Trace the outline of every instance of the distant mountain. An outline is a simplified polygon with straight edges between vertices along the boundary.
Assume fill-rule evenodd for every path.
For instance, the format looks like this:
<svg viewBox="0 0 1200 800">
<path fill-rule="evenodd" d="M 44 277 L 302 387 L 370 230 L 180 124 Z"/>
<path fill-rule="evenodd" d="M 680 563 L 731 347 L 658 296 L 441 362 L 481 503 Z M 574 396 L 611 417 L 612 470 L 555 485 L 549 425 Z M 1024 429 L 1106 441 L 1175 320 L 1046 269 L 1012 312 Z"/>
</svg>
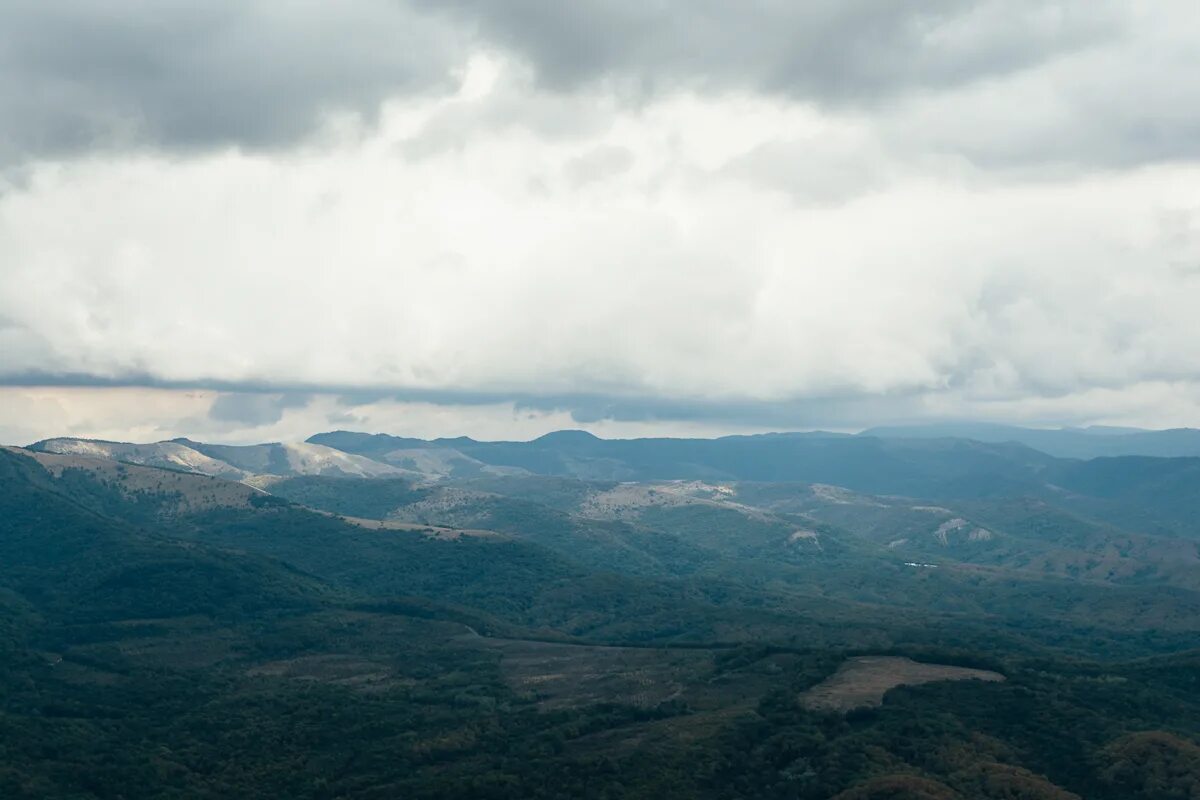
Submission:
<svg viewBox="0 0 1200 800">
<path fill-rule="evenodd" d="M 137 444 L 70 438 L 53 438 L 37 442 L 27 447 L 30 451 L 67 455 L 96 457 L 140 465 L 179 470 L 219 477 L 234 479 L 245 477 L 245 471 L 226 463 L 210 457 L 184 444 L 177 442 L 163 442 L 148 444 Z"/>
<path fill-rule="evenodd" d="M 213 458 L 240 469 L 249 474 L 266 474 L 284 476 L 309 475 L 327 475 L 364 478 L 405 475 L 406 471 L 371 459 L 347 453 L 338 449 L 310 443 L 277 443 L 243 446 L 213 445 L 183 439 L 175 441 Z"/>
<path fill-rule="evenodd" d="M 957 437 L 878 436 L 817 433 L 725 437 L 717 439 L 654 439 L 604 440 L 583 432 L 561 431 L 527 442 L 481 442 L 464 438 L 428 441 L 344 432 L 318 434 L 308 441 L 414 468 L 430 477 L 457 479 L 531 475 L 592 481 L 629 482 L 664 481 L 704 481 L 709 483 L 826 484 L 869 494 L 924 498 L 931 501 L 995 498 L 1033 498 L 1089 519 L 1111 522 L 1136 532 L 1200 538 L 1195 521 L 1200 513 L 1200 459 L 1177 457 L 1108 457 L 1085 460 L 1052 456 L 1026 444 L 1009 441 L 984 442 Z M 1119 430 L 1099 429 L 1094 432 L 1035 432 L 1071 434 L 1118 444 L 1134 434 Z M 983 426 L 953 430 L 1002 438 L 1015 429 Z M 426 465 L 439 461 L 469 465 L 461 470 L 444 469 L 435 477 Z M 929 434 L 951 432 L 930 428 Z"/>
<path fill-rule="evenodd" d="M 1130 529 L 1153 533 L 1200 538 L 1200 458 L 1162 458 L 1127 456 L 1065 463 L 1049 477 L 1049 485 L 1064 492 L 1054 497 L 1054 501 L 1079 513 L 1107 520 Z"/>
<path fill-rule="evenodd" d="M 45 440 L 29 447 L 29 451 L 155 467 L 240 481 L 268 491 L 282 479 L 309 477 L 399 479 L 400 488 L 533 477 L 608 482 L 702 481 L 713 487 L 736 484 L 830 485 L 869 495 L 920 498 L 935 506 L 951 501 L 993 498 L 1032 498 L 1085 518 L 1113 523 L 1133 532 L 1200 538 L 1195 520 L 1200 513 L 1200 458 L 1129 456 L 1083 460 L 1056 457 L 1018 442 L 984 442 L 962 438 L 887 437 L 817 433 L 737 436 L 714 439 L 650 439 L 606 440 L 582 431 L 559 431 L 528 442 L 482 442 L 467 438 L 427 440 L 339 431 L 314 435 L 306 443 L 241 446 L 215 445 L 182 439 L 145 445 L 66 438 Z M 1101 441 L 1118 441 L 1132 434 L 1110 431 L 1085 434 Z M 191 491 L 189 497 L 205 496 L 204 492 Z"/>
<path fill-rule="evenodd" d="M 922 496 L 939 495 L 972 496 L 1026 490 L 1038 485 L 1038 473 L 1056 463 L 1056 459 L 1022 445 L 983 443 L 960 439 L 886 439 L 828 434 L 737 436 L 714 439 L 682 439 L 670 438 L 607 440 L 580 431 L 561 431 L 527 442 L 482 442 L 466 439 L 426 441 L 339 431 L 315 435 L 307 441 L 395 464 L 418 453 L 428 460 L 430 451 L 442 451 L 481 465 L 480 472 L 521 472 L 595 480 L 635 481 L 680 479 L 805 482 L 833 484 L 867 492 Z"/>
<path fill-rule="evenodd" d="M 915 439 L 946 438 L 966 438 L 982 442 L 999 443 L 1010 442 L 1019 443 L 1057 457 L 1087 459 L 1108 456 L 1139 456 L 1172 457 L 1200 456 L 1200 430 L 1189 428 L 1154 430 L 1097 426 L 1084 428 L 1040 429 L 992 424 L 963 422 L 921 425 L 871 428 L 859 434 L 865 437 Z"/>
<path fill-rule="evenodd" d="M 299 475 L 327 475 L 351 477 L 402 476 L 413 472 L 337 449 L 311 443 L 269 444 L 242 446 L 210 445 L 183 439 L 146 444 L 135 444 L 73 438 L 54 438 L 40 441 L 29 446 L 30 451 L 58 454 L 99 457 L 127 463 L 171 469 L 241 481 L 256 475 L 294 476 Z"/>
<path fill-rule="evenodd" d="M 461 478 L 494 475 L 528 474 L 529 470 L 520 467 L 486 463 L 466 452 L 487 445 L 466 437 L 444 438 L 425 440 L 387 435 L 338 431 L 314 435 L 307 441 L 311 444 L 332 448 L 370 458 L 389 465 L 435 478 Z M 589 433 L 564 431 L 546 435 L 537 441 L 548 444 L 578 439 L 576 434 L 596 439 Z"/>
</svg>

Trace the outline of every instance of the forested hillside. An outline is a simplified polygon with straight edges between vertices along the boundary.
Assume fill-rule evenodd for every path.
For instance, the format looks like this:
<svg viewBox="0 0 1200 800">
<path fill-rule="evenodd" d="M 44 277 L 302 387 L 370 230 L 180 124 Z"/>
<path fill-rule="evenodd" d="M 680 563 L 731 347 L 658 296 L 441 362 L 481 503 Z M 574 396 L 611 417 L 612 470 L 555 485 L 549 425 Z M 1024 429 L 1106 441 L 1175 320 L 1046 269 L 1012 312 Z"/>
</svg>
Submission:
<svg viewBox="0 0 1200 800">
<path fill-rule="evenodd" d="M 246 484 L 106 459 L 0 450 L 0 602 L 4 607 L 0 789 L 8 797 L 528 797 L 1185 798 L 1196 784 L 1200 610 L 1193 540 L 1145 533 L 1075 515 L 1032 497 L 949 497 L 932 502 L 863 494 L 823 484 L 691 481 L 626 483 L 476 471 L 462 478 L 293 476 Z M 905 663 L 975 667 L 998 679 L 905 684 L 905 672 L 839 672 L 864 653 Z M 858 697 L 864 680 L 882 680 L 879 705 L 813 705 L 805 694 L 824 681 L 821 697 Z"/>
</svg>

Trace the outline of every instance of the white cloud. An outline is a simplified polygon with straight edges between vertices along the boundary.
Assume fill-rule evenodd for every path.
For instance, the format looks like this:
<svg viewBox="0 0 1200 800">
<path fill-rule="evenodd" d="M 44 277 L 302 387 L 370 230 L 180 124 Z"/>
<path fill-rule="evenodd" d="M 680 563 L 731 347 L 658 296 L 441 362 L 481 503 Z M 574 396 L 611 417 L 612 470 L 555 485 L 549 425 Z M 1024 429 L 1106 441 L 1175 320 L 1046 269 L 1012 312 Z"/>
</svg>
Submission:
<svg viewBox="0 0 1200 800">
<path fill-rule="evenodd" d="M 1067 52 L 1035 69 L 1015 71 L 937 93 L 918 94 L 879 117 L 886 137 L 914 153 L 933 153 L 964 159 L 993 171 L 1011 171 L 1026 179 L 1056 172 L 1074 172 L 1176 161 L 1196 161 L 1200 156 L 1200 54 L 1196 33 L 1196 6 L 1142 5 L 1126 14 L 1123 32 L 1104 45 Z"/>
<path fill-rule="evenodd" d="M 634 105 L 599 83 L 567 93 L 544 89 L 526 64 L 490 49 L 467 60 L 457 93 L 392 99 L 375 126 L 336 116 L 306 145 L 270 152 L 230 150 L 189 155 L 103 154 L 31 165 L 27 184 L 0 191 L 0 377 L 21 384 L 44 372 L 170 384 L 337 391 L 351 387 L 519 397 L 579 395 L 734 405 L 884 399 L 900 414 L 981 413 L 1028 421 L 1028 413 L 1068 421 L 1153 418 L 1152 397 L 1163 399 L 1161 418 L 1177 424 L 1193 409 L 1200 351 L 1193 310 L 1200 306 L 1200 164 L 1156 157 L 1111 137 L 1096 147 L 1133 154 L 1099 170 L 1053 137 L 1116 115 L 1085 101 L 1099 74 L 1133 60 L 1140 42 L 1174 41 L 1158 21 L 1137 18 L 1145 37 L 1078 49 L 1030 69 L 898 100 L 884 108 L 839 110 L 748 89 L 659 91 Z M 234 439 L 293 438 L 351 410 L 322 406 L 231 405 L 225 420 L 208 418 L 178 400 L 159 427 L 178 431 L 179 419 Z M 427 409 L 416 424 L 438 434 L 470 419 L 489 432 L 531 433 L 549 421 L 571 426 L 569 413 L 547 411 L 528 423 L 507 403 L 458 406 L 450 423 Z M 1168 113 L 1169 90 L 1148 98 L 1150 116 L 1169 132 L 1186 127 L 1186 112 Z M 95 434 L 120 429 L 73 410 L 55 419 Z M 1159 66 L 1141 67 L 1129 81 L 1146 83 L 1183 51 L 1167 49 Z M 744 423 L 727 417 L 707 424 L 731 431 Z M 1095 153 L 1098 133 L 1080 140 L 1081 153 Z M 264 423 L 240 429 L 240 416 Z M 136 428 L 144 439 L 159 423 Z"/>
</svg>

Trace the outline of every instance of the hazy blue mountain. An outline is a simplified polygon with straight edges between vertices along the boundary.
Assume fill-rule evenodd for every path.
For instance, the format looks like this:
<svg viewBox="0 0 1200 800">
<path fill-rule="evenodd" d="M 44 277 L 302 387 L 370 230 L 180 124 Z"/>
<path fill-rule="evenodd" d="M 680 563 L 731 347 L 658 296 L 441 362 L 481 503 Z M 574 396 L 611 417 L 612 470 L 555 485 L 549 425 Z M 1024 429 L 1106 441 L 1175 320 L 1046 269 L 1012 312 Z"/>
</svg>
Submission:
<svg viewBox="0 0 1200 800">
<path fill-rule="evenodd" d="M 1059 504 L 1130 529 L 1200 539 L 1200 458 L 1160 458 L 1127 456 L 1063 463 L 1048 475 L 1050 486 L 1061 490 L 1050 499 Z"/>
<path fill-rule="evenodd" d="M 1087 459 L 1106 456 L 1140 456 L 1173 457 L 1200 456 L 1200 430 L 1189 428 L 1158 430 L 1097 426 L 1082 428 L 1040 429 L 984 423 L 961 422 L 872 428 L 862 432 L 862 436 L 890 438 L 921 439 L 953 437 L 993 443 L 1016 442 L 1058 457 Z"/>
<path fill-rule="evenodd" d="M 513 468 L 537 474 L 600 480 L 634 481 L 679 479 L 773 481 L 828 483 L 863 491 L 924 496 L 972 496 L 1033 490 L 1039 483 L 1038 474 L 1057 460 L 1023 445 L 984 443 L 962 439 L 890 439 L 823 434 L 740 436 L 711 439 L 658 438 L 609 440 L 578 431 L 558 431 L 528 442 L 485 442 L 463 439 L 422 442 L 394 437 L 337 432 L 315 435 L 307 441 L 368 457 L 385 458 L 394 451 L 435 450 L 453 441 L 452 451 L 492 467 Z"/>
</svg>

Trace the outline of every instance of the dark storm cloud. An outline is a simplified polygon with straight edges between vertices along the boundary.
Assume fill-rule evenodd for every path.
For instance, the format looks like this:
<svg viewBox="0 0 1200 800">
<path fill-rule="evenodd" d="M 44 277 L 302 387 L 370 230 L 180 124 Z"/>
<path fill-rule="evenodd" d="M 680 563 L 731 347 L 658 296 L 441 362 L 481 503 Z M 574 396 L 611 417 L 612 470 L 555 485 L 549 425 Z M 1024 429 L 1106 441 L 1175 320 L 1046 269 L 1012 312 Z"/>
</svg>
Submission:
<svg viewBox="0 0 1200 800">
<path fill-rule="evenodd" d="M 44 0 L 9 0 L 0 14 L 0 162 L 133 146 L 191 149 L 231 145 L 261 147 L 291 144 L 312 132 L 325 112 L 351 111 L 372 115 L 382 98 L 444 86 L 462 50 L 450 28 L 389 0 L 281 3 L 252 0 L 132 0 L 48 2 Z"/>
<path fill-rule="evenodd" d="M 779 430 L 809 429 L 819 427 L 846 428 L 923 419 L 920 394 L 802 398 L 789 401 L 684 400 L 647 395 L 551 394 L 476 391 L 362 388 L 319 385 L 216 381 L 166 381 L 147 375 L 126 375 L 110 379 L 82 374 L 27 373 L 20 375 L 0 375 L 0 387 L 41 387 L 134 388 L 219 391 L 207 415 L 211 421 L 258 427 L 278 422 L 286 409 L 306 407 L 318 393 L 335 396 L 338 407 L 349 410 L 337 414 L 330 421 L 350 425 L 364 421 L 352 409 L 382 403 L 426 403 L 439 406 L 486 406 L 512 403 L 517 411 L 544 414 L 567 412 L 576 423 L 674 421 Z"/>
<path fill-rule="evenodd" d="M 800 398 L 782 401 L 724 400 L 685 400 L 648 395 L 558 394 L 444 391 L 412 391 L 360 390 L 338 394 L 339 405 L 352 407 L 384 402 L 422 402 L 445 406 L 477 406 L 512 403 L 518 412 L 546 414 L 566 411 L 575 422 L 584 425 L 608 421 L 623 423 L 683 422 L 736 428 L 745 427 L 767 430 L 802 430 L 823 427 L 839 429 L 924 419 L 927 415 L 921 408 L 923 395 L 917 392 L 872 396 L 856 395 Z"/>
<path fill-rule="evenodd" d="M 673 88 L 742 88 L 837 105 L 862 103 L 917 90 L 949 87 L 1022 69 L 1114 36 L 1121 25 L 1106 3 L 936 0 L 920 3 L 882 3 L 866 0 L 793 3 L 759 0 L 753 2 L 598 0 L 564 3 L 547 0 L 418 2 L 380 1 L 279 3 L 260 0 L 116 0 L 106 3 L 9 0 L 0 27 L 0 163 L 18 163 L 29 158 L 133 147 L 192 149 L 227 146 L 266 147 L 293 144 L 316 130 L 326 112 L 358 112 L 370 118 L 384 98 L 447 88 L 473 46 L 506 49 L 532 64 L 542 85 L 565 92 L 607 77 L 638 96 Z"/>
<path fill-rule="evenodd" d="M 881 126 L 883 137 L 910 155 L 930 151 L 958 154 L 987 169 L 1049 164 L 1124 167 L 1200 156 L 1200 82 L 1193 79 L 1200 65 L 1196 47 L 1179 23 L 1194 12 L 1188 4 L 1161 3 L 1150 9 L 1108 0 L 931 0 L 881 3 L 876 0 L 817 0 L 813 2 L 686 0 L 582 0 L 565 4 L 554 0 L 422 0 L 427 7 L 450 11 L 460 23 L 477 28 L 483 39 L 501 44 L 531 63 L 541 86 L 564 93 L 601 83 L 638 102 L 680 87 L 705 92 L 750 91 L 866 115 Z M 956 95 L 972 87 L 987 87 L 976 95 Z M 997 90 L 997 81 L 1015 83 Z"/>
<path fill-rule="evenodd" d="M 679 400 L 649 396 L 623 397 L 592 395 L 523 398 L 516 403 L 518 408 L 544 412 L 567 411 L 575 422 L 584 425 L 606 421 L 637 423 L 683 422 L 721 427 L 784 431 L 823 428 L 843 429 L 860 427 L 883 420 L 898 421 L 921 417 L 919 407 L 921 396 L 917 394 L 881 396 L 816 397 L 779 401 L 716 400 Z"/>
<path fill-rule="evenodd" d="M 8 1 L 0 18 L 0 168 L 10 184 L 21 179 L 19 166 L 32 159 L 147 148 L 186 152 L 224 147 L 267 148 L 291 146 L 313 135 L 330 113 L 353 113 L 369 121 L 388 98 L 449 92 L 472 51 L 505 52 L 530 65 L 543 92 L 514 92 L 488 114 L 440 120 L 405 152 L 440 151 L 464 135 L 462 125 L 493 129 L 513 114 L 538 131 L 579 123 L 587 108 L 562 108 L 554 100 L 600 84 L 637 103 L 677 89 L 754 92 L 874 116 L 885 137 L 905 152 L 942 151 L 961 155 L 987 168 L 1056 162 L 1118 166 L 1196 157 L 1200 83 L 1190 79 L 1198 65 L 1189 42 L 1160 42 L 1188 5 L 1164 3 L 1143 14 L 1111 0 L 931 0 L 916 3 L 845 0 L 718 2 L 714 0 L 507 0 L 353 0 L 339 3 L 254 0 Z M 965 87 L 1056 69 L 1065 56 L 1099 53 L 1079 70 L 1032 81 L 1033 91 L 959 99 L 946 96 Z M 1043 102 L 1036 88 L 1052 86 L 1055 99 Z M 897 101 L 915 101 L 917 110 L 898 108 Z"/>
<path fill-rule="evenodd" d="M 430 8 L 453 9 L 464 21 L 477 23 L 486 35 L 529 57 L 544 84 L 564 90 L 605 77 L 628 81 L 634 90 L 652 91 L 680 84 L 720 88 L 749 88 L 839 104 L 877 99 L 914 89 L 946 87 L 1033 66 L 1056 56 L 1111 37 L 1119 30 L 1118 17 L 1107 2 L 1023 0 L 927 0 L 921 3 L 868 0 L 820 0 L 816 2 L 688 0 L 583 0 L 567 3 L 550 0 L 426 0 Z"/>
</svg>

